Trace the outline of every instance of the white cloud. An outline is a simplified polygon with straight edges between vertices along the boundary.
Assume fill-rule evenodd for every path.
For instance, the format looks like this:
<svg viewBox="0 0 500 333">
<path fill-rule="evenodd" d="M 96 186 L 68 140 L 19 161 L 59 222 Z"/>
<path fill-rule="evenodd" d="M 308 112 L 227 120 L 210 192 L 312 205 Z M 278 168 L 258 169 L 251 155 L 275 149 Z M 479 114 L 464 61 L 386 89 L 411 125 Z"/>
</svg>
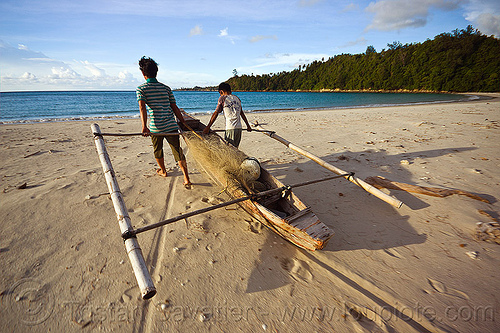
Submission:
<svg viewBox="0 0 500 333">
<path fill-rule="evenodd" d="M 496 37 L 500 37 L 500 2 L 497 0 L 470 0 L 465 6 L 466 10 L 465 19 L 472 23 L 474 27 L 478 29 L 483 33 L 487 35 L 495 35 Z"/>
<path fill-rule="evenodd" d="M 73 70 L 69 68 L 61 67 L 55 68 L 57 67 L 54 67 L 50 70 L 52 71 L 52 75 L 48 76 L 52 79 L 75 79 L 81 77 L 78 73 Z"/>
<path fill-rule="evenodd" d="M 2 64 L 14 62 L 18 62 L 20 60 L 27 60 L 38 59 L 36 60 L 45 59 L 49 59 L 47 56 L 40 52 L 36 52 L 29 49 L 26 45 L 22 44 L 18 44 L 18 46 L 14 47 L 7 43 L 0 40 L 0 60 Z"/>
<path fill-rule="evenodd" d="M 461 8 L 464 12 L 464 17 L 468 21 L 476 28 L 486 35 L 491 35 L 500 36 L 500 1 L 496 0 L 390 0 L 378 0 L 369 4 L 365 10 L 370 13 L 374 14 L 373 20 L 366 30 L 380 30 L 384 31 L 399 30 L 411 27 L 421 27 L 427 24 L 432 9 L 447 11 L 451 11 Z"/>
<path fill-rule="evenodd" d="M 363 45 L 367 44 L 368 41 L 363 37 L 361 37 L 355 40 L 356 41 L 351 41 L 339 47 L 342 48 L 350 47 L 358 45 Z"/>
<path fill-rule="evenodd" d="M 28 72 L 25 72 L 20 78 L 23 80 L 33 81 L 37 81 L 37 77 L 33 74 Z"/>
<path fill-rule="evenodd" d="M 463 0 L 421 0 L 417 1 L 413 0 L 380 0 L 375 2 L 370 3 L 365 10 L 374 14 L 373 21 L 365 30 L 380 30 L 384 31 L 399 30 L 411 27 L 421 27 L 426 25 L 429 15 L 429 10 L 433 7 L 448 11 L 456 9 Z"/>
<path fill-rule="evenodd" d="M 500 15 L 494 15 L 490 13 L 482 13 L 473 20 L 472 21 L 481 32 L 487 35 L 495 35 L 496 37 L 500 37 Z"/>
<path fill-rule="evenodd" d="M 202 25 L 196 25 L 195 27 L 190 30 L 190 36 L 201 35 L 203 34 L 203 30 L 201 26 Z"/>
<path fill-rule="evenodd" d="M 405 1 L 384 0 L 370 3 L 366 10 L 367 11 L 375 14 L 373 21 L 367 28 L 367 30 L 375 29 L 388 31 L 391 30 L 398 30 L 409 27 L 417 27 L 424 26 L 427 22 L 428 10 L 427 6 L 422 5 L 419 1 Z"/>
<path fill-rule="evenodd" d="M 135 80 L 135 79 L 131 73 L 127 71 L 123 71 L 118 74 L 118 78 L 121 80 Z"/>
<path fill-rule="evenodd" d="M 27 48 L 22 50 L 17 47 L 13 47 L 0 40 L 0 65 L 2 69 L 0 78 L 1 82 L 0 86 L 2 91 L 19 91 L 42 90 L 46 91 L 69 90 L 134 90 L 142 81 L 136 64 L 102 63 L 95 63 L 85 60 L 74 60 L 70 62 L 64 62 L 49 58 L 39 52 L 31 51 Z M 178 71 L 160 71 L 165 83 L 173 88 L 214 85 L 221 80 L 209 74 Z"/>
<path fill-rule="evenodd" d="M 218 37 L 223 38 L 228 40 L 233 44 L 235 44 L 235 40 L 239 39 L 239 37 L 230 35 L 229 34 L 227 26 L 225 29 L 220 30 Z"/>
<path fill-rule="evenodd" d="M 358 9 L 360 7 L 357 4 L 351 3 L 349 5 L 345 6 L 342 10 L 342 12 L 348 12 L 353 11 Z"/>
<path fill-rule="evenodd" d="M 258 35 L 251 37 L 250 42 L 254 43 L 257 42 L 267 39 L 277 40 L 278 39 L 276 35 L 270 35 L 266 36 L 262 35 Z"/>
<path fill-rule="evenodd" d="M 277 71 L 282 71 L 284 66 L 290 69 L 296 68 L 300 65 L 306 65 L 316 60 L 327 59 L 329 56 L 325 54 L 316 54 L 294 53 L 276 53 L 274 54 L 267 54 L 263 57 L 252 60 L 254 64 L 249 66 L 245 66 L 237 68 L 239 73 L 247 73 L 262 74 Z"/>
<path fill-rule="evenodd" d="M 95 77 L 102 77 L 106 76 L 105 70 L 102 69 L 97 67 L 97 66 L 87 61 L 82 61 L 83 66 Z"/>
<path fill-rule="evenodd" d="M 28 62 L 39 63 L 62 63 L 58 60 L 57 60 L 49 58 L 22 58 L 22 60 L 24 60 Z"/>
<path fill-rule="evenodd" d="M 30 72 L 26 72 L 19 76 L 14 76 L 10 75 L 1 77 L 2 87 L 2 91 L 47 90 L 45 91 L 64 90 L 89 90 L 93 89 L 116 90 L 133 90 L 140 83 L 131 73 L 125 72 L 121 72 L 116 76 L 108 76 L 102 77 L 82 75 L 68 68 L 54 67 L 49 75 L 38 76 Z"/>
<path fill-rule="evenodd" d="M 101 66 L 106 66 L 111 69 L 122 68 L 128 66 L 116 64 L 104 64 L 99 66 L 88 61 L 79 61 L 75 60 L 71 64 L 47 57 L 43 53 L 30 50 L 26 45 L 21 44 L 16 48 L 0 40 L 0 48 L 1 54 L 0 61 L 0 65 L 2 69 L 1 76 L 1 87 L 2 91 L 36 90 L 77 90 L 100 89 L 134 89 L 140 83 L 128 70 L 122 70 L 114 75 L 107 75 L 105 70 Z M 89 75 L 83 75 L 80 73 L 86 73 L 88 71 Z"/>
<path fill-rule="evenodd" d="M 227 37 L 228 35 L 228 28 L 224 28 L 226 29 L 220 30 L 219 38 L 220 37 Z"/>
</svg>

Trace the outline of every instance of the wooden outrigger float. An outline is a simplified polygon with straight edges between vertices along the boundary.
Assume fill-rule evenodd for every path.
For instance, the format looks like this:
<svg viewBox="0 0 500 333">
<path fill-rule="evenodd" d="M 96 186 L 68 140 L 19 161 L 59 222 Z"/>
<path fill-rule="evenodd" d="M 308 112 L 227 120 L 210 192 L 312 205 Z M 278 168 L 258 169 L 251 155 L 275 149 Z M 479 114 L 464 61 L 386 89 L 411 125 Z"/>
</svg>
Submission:
<svg viewBox="0 0 500 333">
<path fill-rule="evenodd" d="M 280 192 L 261 199 L 240 201 L 238 204 L 253 217 L 288 241 L 302 248 L 312 251 L 324 248 L 328 241 L 334 234 L 333 230 L 320 221 L 308 205 L 306 205 L 289 189 L 286 193 Z M 233 199 L 242 198 L 258 192 L 240 186 L 228 186 L 224 177 L 221 173 L 216 172 L 212 172 L 202 163 L 197 161 L 200 166 L 214 183 L 224 188 Z M 265 168 L 261 167 L 260 174 L 258 182 L 265 185 L 264 191 L 286 187 L 282 183 L 270 174 Z M 188 126 L 187 131 L 182 134 L 189 146 L 189 131 L 202 131 L 206 126 L 198 120 L 185 113 L 183 115 Z M 216 136 L 218 140 L 223 141 L 221 137 L 214 133 L 210 134 Z M 230 146 L 231 148 L 238 149 Z"/>
</svg>

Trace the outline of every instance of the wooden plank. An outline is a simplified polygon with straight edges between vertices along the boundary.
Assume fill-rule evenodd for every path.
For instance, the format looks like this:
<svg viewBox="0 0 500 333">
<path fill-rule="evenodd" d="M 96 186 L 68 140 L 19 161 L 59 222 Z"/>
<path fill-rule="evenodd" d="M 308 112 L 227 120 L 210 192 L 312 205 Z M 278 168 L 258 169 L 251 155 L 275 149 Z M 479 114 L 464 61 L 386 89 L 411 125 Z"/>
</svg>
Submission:
<svg viewBox="0 0 500 333">
<path fill-rule="evenodd" d="M 261 199 L 263 200 L 258 200 L 259 203 L 264 206 L 269 206 L 274 203 L 278 201 L 283 198 L 282 197 L 281 194 L 278 194 L 271 196 L 267 198 Z"/>
<path fill-rule="evenodd" d="M 291 222 L 295 220 L 300 218 L 305 215 L 308 214 L 312 213 L 311 209 L 310 207 L 306 207 L 306 208 L 297 212 L 296 213 L 285 218 L 286 221 L 290 223 Z"/>
</svg>

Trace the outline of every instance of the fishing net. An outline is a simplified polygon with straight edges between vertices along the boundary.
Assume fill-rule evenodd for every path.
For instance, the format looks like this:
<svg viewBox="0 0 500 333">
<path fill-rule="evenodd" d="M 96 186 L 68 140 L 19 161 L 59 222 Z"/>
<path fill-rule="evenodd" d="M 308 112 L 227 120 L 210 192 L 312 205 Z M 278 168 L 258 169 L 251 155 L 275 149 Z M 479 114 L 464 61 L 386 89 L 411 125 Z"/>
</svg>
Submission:
<svg viewBox="0 0 500 333">
<path fill-rule="evenodd" d="M 240 165 L 248 156 L 244 153 L 231 145 L 226 144 L 217 134 L 212 134 L 204 135 L 201 139 L 195 133 L 186 132 L 184 135 L 185 141 L 193 157 L 202 168 L 208 173 L 220 181 L 225 180 L 226 184 L 220 184 L 229 188 L 238 187 L 245 189 L 247 185 L 240 175 Z"/>
<path fill-rule="evenodd" d="M 233 146 L 226 143 L 216 134 L 212 133 L 205 135 L 201 138 L 192 132 L 184 132 L 184 139 L 193 157 L 204 171 L 220 183 L 226 188 L 239 188 L 248 194 L 251 192 L 261 192 L 270 188 L 256 179 L 248 179 L 248 170 L 241 167 L 243 162 L 249 157 L 246 154 Z"/>
</svg>

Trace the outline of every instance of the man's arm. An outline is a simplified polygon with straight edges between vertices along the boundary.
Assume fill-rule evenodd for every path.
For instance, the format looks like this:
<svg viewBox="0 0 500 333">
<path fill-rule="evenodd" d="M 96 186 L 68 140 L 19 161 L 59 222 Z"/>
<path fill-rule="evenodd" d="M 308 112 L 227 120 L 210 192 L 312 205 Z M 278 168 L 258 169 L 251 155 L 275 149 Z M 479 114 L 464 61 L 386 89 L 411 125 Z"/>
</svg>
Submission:
<svg viewBox="0 0 500 333">
<path fill-rule="evenodd" d="M 171 101 L 170 106 L 178 120 L 184 125 L 188 128 L 183 116 L 179 108 L 178 107 L 175 102 L 172 102 Z"/>
<path fill-rule="evenodd" d="M 245 114 L 244 114 L 243 110 L 241 110 L 240 115 L 246 124 L 247 126 L 247 131 L 250 131 L 248 132 L 252 131 L 251 127 L 247 119 Z"/>
<path fill-rule="evenodd" d="M 148 127 L 147 126 L 147 113 L 146 102 L 143 100 L 139 100 L 140 115 L 142 127 L 142 132 L 143 136 L 149 136 L 151 133 Z"/>
<path fill-rule="evenodd" d="M 224 96 L 220 96 L 218 100 L 218 103 L 214 112 L 209 122 L 206 127 L 203 131 L 203 134 L 208 134 L 210 130 L 210 128 L 213 124 L 217 118 L 218 114 L 222 111 L 224 103 L 226 97 Z"/>
<path fill-rule="evenodd" d="M 205 128 L 204 127 L 203 134 L 208 134 L 210 130 L 210 128 L 213 124 L 217 118 L 218 114 L 218 112 L 216 109 L 212 115 L 210 120 L 206 127 Z"/>
</svg>

